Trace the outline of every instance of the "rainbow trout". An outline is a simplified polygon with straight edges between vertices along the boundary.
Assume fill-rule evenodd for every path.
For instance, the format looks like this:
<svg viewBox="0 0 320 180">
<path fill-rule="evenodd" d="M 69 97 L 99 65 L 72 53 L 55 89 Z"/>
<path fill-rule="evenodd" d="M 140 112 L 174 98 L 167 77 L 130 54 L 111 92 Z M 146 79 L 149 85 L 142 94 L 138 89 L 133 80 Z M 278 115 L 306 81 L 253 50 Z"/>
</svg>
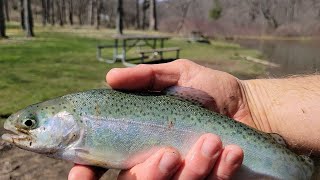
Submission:
<svg viewBox="0 0 320 180">
<path fill-rule="evenodd" d="M 174 87 L 162 92 L 149 92 L 145 93 L 127 92 L 105 89 L 99 89 L 67 95 L 30 106 L 10 116 L 4 124 L 4 128 L 13 132 L 13 134 L 3 134 L 3 139 L 14 144 L 23 149 L 43 154 L 55 158 L 63 159 L 81 164 L 98 166 L 107 168 L 124 169 L 130 168 L 146 159 L 160 147 L 168 146 L 175 147 L 182 155 L 186 155 L 188 151 L 201 135 L 205 133 L 212 133 L 220 136 L 224 144 L 238 144 L 243 150 L 245 155 L 243 164 L 236 175 L 236 179 L 295 179 L 299 180 L 310 179 L 313 171 L 313 163 L 308 157 L 296 155 L 285 147 L 281 142 L 281 137 L 276 135 L 268 134 L 255 130 L 243 124 L 202 107 L 213 99 L 205 93 L 191 88 Z"/>
</svg>

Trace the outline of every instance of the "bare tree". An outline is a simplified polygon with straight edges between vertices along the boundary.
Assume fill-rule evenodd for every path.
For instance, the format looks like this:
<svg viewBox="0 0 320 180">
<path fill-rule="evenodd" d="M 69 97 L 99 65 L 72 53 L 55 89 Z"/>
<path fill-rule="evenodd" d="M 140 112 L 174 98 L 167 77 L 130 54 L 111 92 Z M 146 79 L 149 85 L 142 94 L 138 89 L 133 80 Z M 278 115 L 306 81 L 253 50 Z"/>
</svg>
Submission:
<svg viewBox="0 0 320 180">
<path fill-rule="evenodd" d="M 89 25 L 94 25 L 94 3 L 95 5 L 94 0 L 89 0 L 89 1 L 88 5 L 89 3 L 88 10 L 88 22 L 91 24 Z"/>
<path fill-rule="evenodd" d="M 42 22 L 43 26 L 45 26 L 47 21 L 47 0 L 41 0 L 42 8 Z"/>
<path fill-rule="evenodd" d="M 117 0 L 117 11 L 116 24 L 116 28 L 117 34 L 123 34 L 123 4 L 122 2 L 124 1 L 120 0 Z"/>
<path fill-rule="evenodd" d="M 50 0 L 50 5 L 51 9 L 50 13 L 51 11 L 51 25 L 55 25 L 55 8 L 54 1 L 56 0 Z"/>
<path fill-rule="evenodd" d="M 69 21 L 69 22 L 72 26 L 73 24 L 73 10 L 74 12 L 73 4 L 73 0 L 69 0 L 68 3 L 69 8 L 68 6 L 69 11 L 68 9 L 69 15 L 68 13 Z"/>
<path fill-rule="evenodd" d="M 24 15 L 25 17 L 24 12 L 24 0 L 20 0 L 20 19 L 21 27 L 24 31 L 25 29 L 25 18 Z"/>
<path fill-rule="evenodd" d="M 10 21 L 9 10 L 8 0 L 4 0 L 4 6 L 6 21 L 10 22 L 8 21 Z"/>
<path fill-rule="evenodd" d="M 142 29 L 144 30 L 146 26 L 146 12 L 149 7 L 149 5 L 150 5 L 148 0 L 143 0 L 142 9 Z"/>
<path fill-rule="evenodd" d="M 64 25 L 66 22 L 66 1 L 64 0 L 60 0 L 61 4 L 61 11 L 62 21 Z"/>
<path fill-rule="evenodd" d="M 59 20 L 59 25 L 62 26 L 64 25 L 63 17 L 62 8 L 62 0 L 56 0 L 57 15 Z"/>
<path fill-rule="evenodd" d="M 194 2 L 194 0 L 190 0 L 186 2 L 180 7 L 178 8 L 181 8 L 182 12 L 182 19 L 179 23 L 178 27 L 177 28 L 177 32 L 180 32 L 185 22 L 185 20 L 187 16 L 187 15 L 192 3 Z"/>
<path fill-rule="evenodd" d="M 140 8 L 139 0 L 136 0 L 136 29 L 140 29 L 140 9 L 139 6 Z"/>
<path fill-rule="evenodd" d="M 5 24 L 4 9 L 4 4 L 3 0 L 0 0 L 0 38 L 7 38 L 5 30 L 6 26 L 5 28 Z"/>
<path fill-rule="evenodd" d="M 28 37 L 32 37 L 34 36 L 33 29 L 33 19 L 32 15 L 31 4 L 30 0 L 23 0 L 24 10 L 24 16 L 25 28 L 26 36 Z"/>
<path fill-rule="evenodd" d="M 51 0 L 45 0 L 46 8 L 46 13 L 45 18 L 46 16 L 46 21 L 47 23 L 51 23 L 51 18 L 50 13 L 51 15 L 50 11 L 51 13 Z"/>
<path fill-rule="evenodd" d="M 77 3 L 77 8 L 76 6 L 77 12 L 77 13 L 79 25 L 83 25 L 84 23 L 84 12 L 86 12 L 87 1 L 85 0 L 78 0 Z"/>
<path fill-rule="evenodd" d="M 101 0 L 96 0 L 96 28 L 99 29 L 100 27 L 100 22 L 101 24 L 100 19 L 101 21 L 100 17 L 102 8 L 102 4 Z"/>
<path fill-rule="evenodd" d="M 149 29 L 152 30 L 157 30 L 157 20 L 156 5 L 156 0 L 150 0 L 150 9 L 149 24 Z"/>
</svg>

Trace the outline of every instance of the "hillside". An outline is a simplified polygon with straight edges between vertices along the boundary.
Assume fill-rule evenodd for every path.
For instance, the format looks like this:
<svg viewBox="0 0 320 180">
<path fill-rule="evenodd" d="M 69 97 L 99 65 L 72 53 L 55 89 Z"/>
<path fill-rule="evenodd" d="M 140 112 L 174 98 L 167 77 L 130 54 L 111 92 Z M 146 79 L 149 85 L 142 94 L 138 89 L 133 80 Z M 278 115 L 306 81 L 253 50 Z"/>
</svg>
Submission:
<svg viewBox="0 0 320 180">
<path fill-rule="evenodd" d="M 160 28 L 165 31 L 178 31 L 182 33 L 193 31 L 201 31 L 209 35 L 266 35 L 297 36 L 301 36 L 320 35 L 320 0 L 205 0 L 197 1 L 191 0 L 187 1 L 175 0 L 171 0 L 160 3 Z M 210 9 L 221 8 L 221 13 L 215 20 L 209 17 Z M 183 21 L 183 27 L 179 28 Z M 186 14 L 185 19 L 183 17 L 184 13 Z"/>
</svg>

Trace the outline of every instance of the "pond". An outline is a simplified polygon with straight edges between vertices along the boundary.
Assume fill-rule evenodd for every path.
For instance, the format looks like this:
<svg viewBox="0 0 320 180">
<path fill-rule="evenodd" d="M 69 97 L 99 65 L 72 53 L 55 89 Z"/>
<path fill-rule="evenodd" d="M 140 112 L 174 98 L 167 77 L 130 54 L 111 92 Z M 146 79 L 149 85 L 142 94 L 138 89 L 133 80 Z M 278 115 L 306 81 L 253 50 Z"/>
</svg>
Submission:
<svg viewBox="0 0 320 180">
<path fill-rule="evenodd" d="M 311 74 L 319 71 L 320 67 L 320 41 L 314 41 L 300 40 L 302 41 L 288 40 L 284 41 L 278 40 L 236 40 L 235 42 L 239 44 L 244 47 L 256 49 L 262 52 L 265 59 L 273 63 L 279 64 L 281 66 L 278 68 L 267 68 L 267 75 L 270 77 L 281 77 L 290 75 L 303 74 Z"/>
</svg>

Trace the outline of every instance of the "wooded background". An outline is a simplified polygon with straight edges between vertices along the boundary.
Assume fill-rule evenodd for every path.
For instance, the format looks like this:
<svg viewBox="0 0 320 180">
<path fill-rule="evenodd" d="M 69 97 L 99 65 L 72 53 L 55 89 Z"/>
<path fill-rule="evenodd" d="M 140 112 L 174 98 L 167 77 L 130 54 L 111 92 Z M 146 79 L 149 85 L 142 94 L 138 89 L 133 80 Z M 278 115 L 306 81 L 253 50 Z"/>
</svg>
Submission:
<svg viewBox="0 0 320 180">
<path fill-rule="evenodd" d="M 65 26 L 66 24 L 73 26 L 93 26 L 96 28 L 116 28 L 118 33 L 122 33 L 123 28 L 149 30 L 158 30 L 183 34 L 187 34 L 193 31 L 199 31 L 211 37 L 218 36 L 247 35 L 263 35 L 268 34 L 286 36 L 309 36 L 320 35 L 320 0 L 0 0 L 0 36 L 5 37 L 5 23 L 11 21 L 16 21 L 21 22 L 21 27 L 26 30 L 26 36 L 34 36 L 32 28 L 34 22 L 44 26 L 51 25 Z"/>
</svg>

